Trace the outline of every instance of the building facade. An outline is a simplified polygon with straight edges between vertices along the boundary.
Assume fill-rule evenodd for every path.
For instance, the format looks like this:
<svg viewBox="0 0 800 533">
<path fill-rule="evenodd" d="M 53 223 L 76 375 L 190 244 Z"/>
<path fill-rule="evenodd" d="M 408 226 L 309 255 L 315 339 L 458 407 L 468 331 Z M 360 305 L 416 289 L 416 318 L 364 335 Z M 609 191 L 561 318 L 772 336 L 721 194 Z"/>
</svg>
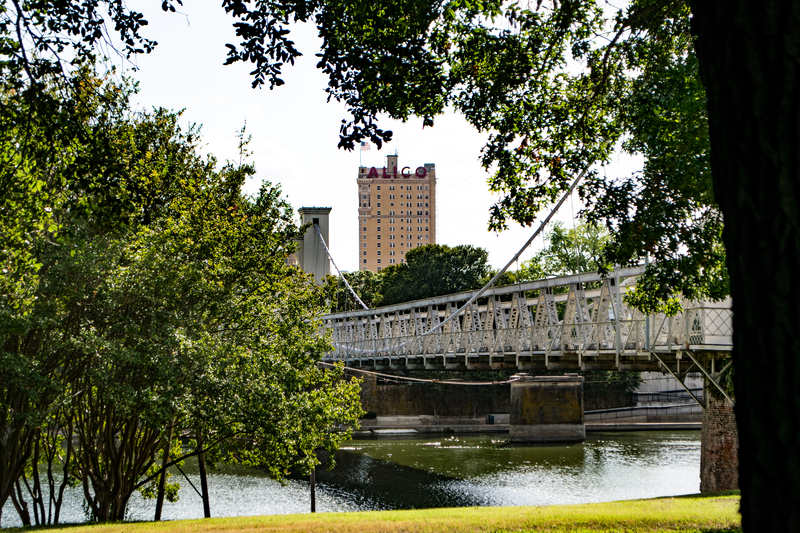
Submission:
<svg viewBox="0 0 800 533">
<path fill-rule="evenodd" d="M 411 249 L 436 242 L 436 176 L 434 164 L 426 164 L 415 168 L 399 166 L 397 155 L 386 156 L 386 166 L 381 168 L 360 166 L 358 174 L 359 250 L 359 269 L 377 272 L 390 265 L 405 263 L 405 254 Z"/>
</svg>

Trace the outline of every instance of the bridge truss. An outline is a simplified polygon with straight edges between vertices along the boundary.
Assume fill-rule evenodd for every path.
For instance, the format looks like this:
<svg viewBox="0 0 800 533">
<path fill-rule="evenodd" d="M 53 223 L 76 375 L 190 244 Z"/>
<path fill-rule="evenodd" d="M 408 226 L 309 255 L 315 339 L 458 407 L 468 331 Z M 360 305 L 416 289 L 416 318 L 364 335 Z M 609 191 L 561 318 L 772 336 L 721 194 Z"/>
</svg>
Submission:
<svg viewBox="0 0 800 533">
<path fill-rule="evenodd" d="M 460 293 L 368 310 L 361 310 L 324 315 L 324 327 L 331 335 L 335 349 L 322 359 L 328 362 L 343 361 L 347 366 L 370 370 L 554 370 L 569 371 L 588 370 L 655 371 L 670 372 L 682 382 L 687 372 L 700 372 L 721 391 L 720 378 L 729 369 L 732 346 L 732 308 L 730 299 L 719 302 L 683 301 L 681 313 L 670 317 L 661 313 L 645 315 L 625 303 L 623 296 L 633 286 L 645 267 L 618 269 L 605 279 L 594 272 L 487 289 L 475 302 L 469 302 L 477 291 Z"/>
</svg>

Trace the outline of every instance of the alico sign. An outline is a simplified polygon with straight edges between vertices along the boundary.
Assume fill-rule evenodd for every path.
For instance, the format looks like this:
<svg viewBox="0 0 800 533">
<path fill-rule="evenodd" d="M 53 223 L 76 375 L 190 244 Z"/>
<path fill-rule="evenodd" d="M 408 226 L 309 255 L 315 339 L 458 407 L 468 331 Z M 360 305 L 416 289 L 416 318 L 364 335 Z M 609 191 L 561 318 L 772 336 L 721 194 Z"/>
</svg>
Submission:
<svg viewBox="0 0 800 533">
<path fill-rule="evenodd" d="M 376 167 L 371 167 L 366 178 L 398 178 L 397 167 L 393 167 L 393 172 L 389 172 L 386 167 L 382 167 L 382 173 L 379 173 Z M 425 178 L 427 175 L 427 168 L 420 166 L 415 170 L 414 175 L 418 178 Z M 402 178 L 411 178 L 410 167 L 403 167 L 399 175 Z"/>
</svg>

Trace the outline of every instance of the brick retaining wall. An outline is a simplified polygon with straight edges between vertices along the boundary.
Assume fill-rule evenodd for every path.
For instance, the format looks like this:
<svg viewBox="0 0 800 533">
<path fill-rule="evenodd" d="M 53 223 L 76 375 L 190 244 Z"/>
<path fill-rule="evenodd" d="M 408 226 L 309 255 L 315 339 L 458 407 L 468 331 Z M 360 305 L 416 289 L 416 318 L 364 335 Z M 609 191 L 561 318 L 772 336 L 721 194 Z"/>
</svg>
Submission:
<svg viewBox="0 0 800 533">
<path fill-rule="evenodd" d="M 374 376 L 363 377 L 361 398 L 364 411 L 374 412 L 379 416 L 413 416 L 428 415 L 442 417 L 483 417 L 491 413 L 510 413 L 510 385 L 480 386 L 465 386 L 422 383 L 391 385 L 377 384 Z M 584 391 L 584 406 L 586 410 L 591 410 L 630 406 L 634 405 L 632 393 L 612 391 Z"/>
<path fill-rule="evenodd" d="M 701 446 L 701 476 L 700 493 L 738 489 L 738 432 L 734 415 L 733 406 L 724 399 L 718 399 L 709 394 L 709 404 L 703 415 Z"/>
</svg>

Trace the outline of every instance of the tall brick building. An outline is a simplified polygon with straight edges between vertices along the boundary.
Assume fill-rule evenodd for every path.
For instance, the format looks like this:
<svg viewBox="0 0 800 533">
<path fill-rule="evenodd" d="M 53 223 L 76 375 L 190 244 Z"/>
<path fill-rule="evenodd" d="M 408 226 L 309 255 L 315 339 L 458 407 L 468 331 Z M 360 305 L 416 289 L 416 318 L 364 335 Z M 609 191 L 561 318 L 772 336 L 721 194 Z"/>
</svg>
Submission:
<svg viewBox="0 0 800 533">
<path fill-rule="evenodd" d="M 386 166 L 380 168 L 360 166 L 358 174 L 359 250 L 359 269 L 377 271 L 392 264 L 405 263 L 405 254 L 411 249 L 427 244 L 436 243 L 436 177 L 434 164 L 426 164 L 415 168 L 398 166 L 398 155 L 386 156 Z"/>
</svg>

